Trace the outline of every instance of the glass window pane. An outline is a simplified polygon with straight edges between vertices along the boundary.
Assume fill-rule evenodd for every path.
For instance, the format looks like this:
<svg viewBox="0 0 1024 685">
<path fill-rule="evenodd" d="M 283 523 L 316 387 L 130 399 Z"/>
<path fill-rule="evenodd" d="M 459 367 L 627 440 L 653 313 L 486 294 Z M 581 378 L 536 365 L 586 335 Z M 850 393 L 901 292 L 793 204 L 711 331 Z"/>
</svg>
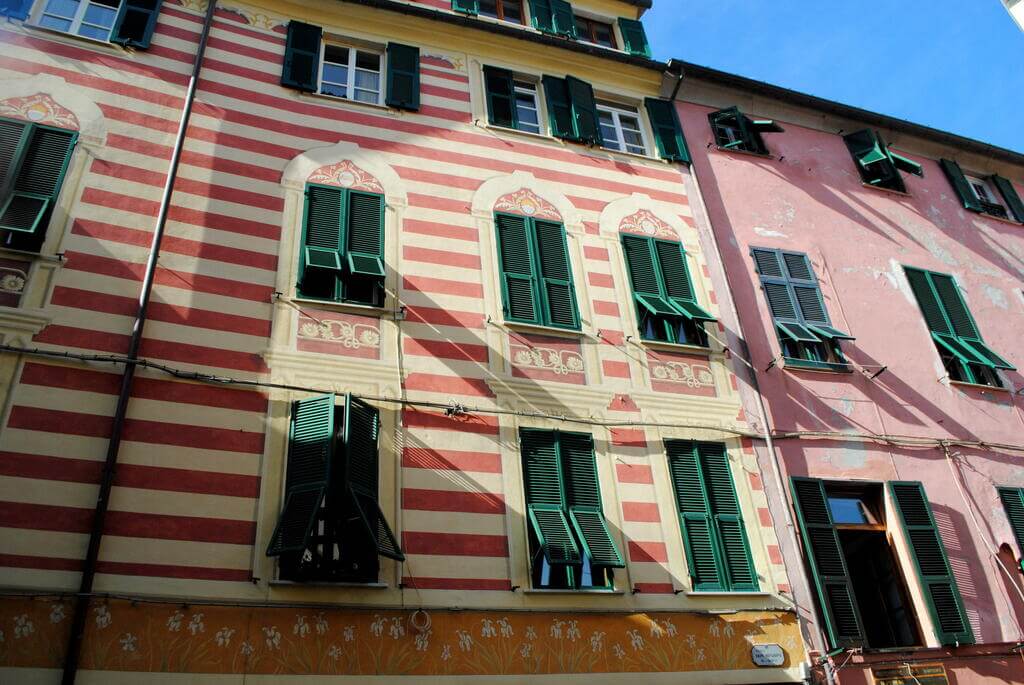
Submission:
<svg viewBox="0 0 1024 685">
<path fill-rule="evenodd" d="M 479 5 L 479 14 L 497 19 L 497 0 L 480 0 Z"/>
<path fill-rule="evenodd" d="M 614 47 L 614 39 L 611 27 L 610 25 L 596 22 L 593 22 L 594 32 L 594 39 L 596 43 L 609 47 Z"/>
<path fill-rule="evenodd" d="M 40 20 L 40 25 L 44 27 L 66 32 L 70 30 L 71 22 L 70 20 L 62 19 L 47 15 L 43 15 Z"/>
<path fill-rule="evenodd" d="M 575 23 L 578 36 L 581 40 L 590 41 L 590 28 L 586 19 L 576 16 L 575 19 Z"/>
<path fill-rule="evenodd" d="M 347 97 L 347 88 L 343 85 L 323 83 L 321 87 L 321 93 L 339 97 Z"/>
<path fill-rule="evenodd" d="M 356 67 L 359 69 L 364 69 L 377 72 L 380 72 L 380 55 L 361 51 L 357 51 L 356 62 Z"/>
<path fill-rule="evenodd" d="M 46 14 L 55 15 L 60 17 L 73 18 L 77 11 L 79 3 L 77 0 L 50 0 L 47 4 L 45 11 Z"/>
<path fill-rule="evenodd" d="M 110 27 L 96 27 L 85 24 L 82 24 L 79 28 L 78 32 L 81 36 L 105 41 L 109 39 L 110 31 Z"/>
<path fill-rule="evenodd" d="M 325 62 L 322 71 L 322 81 L 340 84 L 346 84 L 348 79 L 348 71 L 347 67 Z"/>
<path fill-rule="evenodd" d="M 504 20 L 520 23 L 523 21 L 521 4 L 521 0 L 502 0 L 504 15 Z"/>
<path fill-rule="evenodd" d="M 370 72 L 359 70 L 357 69 L 355 73 L 355 87 L 375 91 L 379 90 L 380 75 L 376 72 Z"/>
<path fill-rule="evenodd" d="M 354 99 L 361 102 L 376 104 L 378 101 L 378 93 L 374 91 L 371 91 L 356 89 Z"/>
<path fill-rule="evenodd" d="M 619 150 L 620 146 L 618 140 L 615 130 L 605 126 L 601 126 L 602 142 L 602 146 L 609 148 Z"/>
<path fill-rule="evenodd" d="M 324 61 L 344 65 L 348 65 L 349 53 L 349 48 L 331 45 L 326 45 L 324 51 Z"/>
<path fill-rule="evenodd" d="M 91 3 L 86 10 L 83 20 L 84 23 L 106 27 L 112 27 L 117 11 L 107 6 Z"/>
<path fill-rule="evenodd" d="M 92 0 L 92 3 L 106 6 L 112 8 L 116 10 L 120 7 L 120 0 Z"/>
</svg>

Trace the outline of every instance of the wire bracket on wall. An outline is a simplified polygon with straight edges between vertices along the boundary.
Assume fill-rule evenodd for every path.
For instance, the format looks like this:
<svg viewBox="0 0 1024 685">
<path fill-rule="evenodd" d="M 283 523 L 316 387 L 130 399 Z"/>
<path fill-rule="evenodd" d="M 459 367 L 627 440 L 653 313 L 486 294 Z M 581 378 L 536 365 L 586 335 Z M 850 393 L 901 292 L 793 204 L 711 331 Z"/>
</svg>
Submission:
<svg viewBox="0 0 1024 685">
<path fill-rule="evenodd" d="M 776 357 L 771 360 L 769 364 L 765 367 L 764 372 L 770 371 L 770 370 L 778 365 L 782 358 L 783 357 Z"/>
</svg>

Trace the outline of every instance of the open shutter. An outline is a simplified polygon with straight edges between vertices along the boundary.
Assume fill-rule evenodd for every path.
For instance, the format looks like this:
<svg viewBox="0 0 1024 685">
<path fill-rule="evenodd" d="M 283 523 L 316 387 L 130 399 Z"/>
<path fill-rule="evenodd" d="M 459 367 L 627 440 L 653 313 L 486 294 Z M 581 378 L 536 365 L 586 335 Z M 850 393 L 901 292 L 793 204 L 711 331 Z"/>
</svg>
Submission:
<svg viewBox="0 0 1024 685">
<path fill-rule="evenodd" d="M 1014 488 L 1000 488 L 999 493 L 1010 525 L 1018 545 L 1018 558 L 1024 558 L 1024 489 Z"/>
<path fill-rule="evenodd" d="M 542 323 L 538 279 L 535 269 L 532 251 L 532 244 L 527 219 L 523 217 L 496 213 L 495 219 L 498 236 L 498 243 L 502 274 L 502 292 L 504 304 L 504 313 L 507 320 L 529 323 Z"/>
<path fill-rule="evenodd" d="M 516 129 L 516 113 L 514 83 L 513 75 L 511 71 L 488 66 L 484 66 L 483 70 L 487 102 L 488 122 L 493 125 Z"/>
<path fill-rule="evenodd" d="M 714 523 L 710 511 L 708 495 L 701 472 L 696 443 L 690 441 L 666 440 L 665 446 L 679 514 L 681 529 L 693 591 L 720 591 L 726 589 L 726 580 L 715 539 Z"/>
<path fill-rule="evenodd" d="M 404 562 L 404 555 L 380 508 L 378 500 L 379 440 L 379 410 L 347 394 L 345 410 L 345 447 L 347 488 L 357 514 L 361 520 L 368 542 L 380 555 Z"/>
<path fill-rule="evenodd" d="M 596 145 L 601 144 L 601 139 L 595 98 L 591 84 L 569 75 L 565 79 L 575 127 L 575 138 L 580 142 Z"/>
<path fill-rule="evenodd" d="M 335 412 L 335 396 L 330 394 L 293 402 L 286 469 L 285 504 L 270 541 L 266 555 L 277 556 L 287 552 L 301 552 L 307 548 L 321 504 L 327 494 L 335 448 L 334 416 Z"/>
<path fill-rule="evenodd" d="M 559 432 L 560 454 L 566 476 L 566 500 L 571 521 L 574 528 L 593 564 L 604 567 L 621 568 L 625 566 L 621 553 L 611 537 L 603 512 L 592 436 L 584 434 Z"/>
<path fill-rule="evenodd" d="M 934 273 L 930 275 L 940 302 L 942 303 L 955 335 L 964 343 L 973 350 L 984 366 L 1009 370 L 1015 370 L 1015 367 L 1004 359 L 985 344 L 955 281 L 951 276 Z"/>
<path fill-rule="evenodd" d="M 653 315 L 670 316 L 678 315 L 678 311 L 667 298 L 656 266 L 652 240 L 644 237 L 622 235 L 623 251 L 625 256 L 634 296 L 640 314 L 645 311 Z"/>
<path fill-rule="evenodd" d="M 520 435 L 525 489 L 529 521 L 541 549 L 548 563 L 553 566 L 579 564 L 582 558 L 579 548 L 570 529 L 564 506 L 565 500 L 564 487 L 560 465 L 557 433 L 553 431 L 522 429 Z"/>
<path fill-rule="evenodd" d="M 576 140 L 577 138 L 573 109 L 570 100 L 566 80 L 544 74 L 542 80 L 552 136 L 569 140 Z"/>
<path fill-rule="evenodd" d="M 32 126 L 25 122 L 0 118 L 0 201 L 5 200 L 7 190 L 14 181 L 14 175 L 20 165 L 19 161 L 29 137 Z"/>
<path fill-rule="evenodd" d="M 655 240 L 654 245 L 666 293 L 672 305 L 687 318 L 698 322 L 705 321 L 716 321 L 714 317 L 697 304 L 692 284 L 685 261 L 685 256 L 681 243 Z"/>
<path fill-rule="evenodd" d="M 565 0 L 550 0 L 551 13 L 553 26 L 553 32 L 558 35 L 570 38 L 576 38 L 577 34 L 574 14 L 570 3 Z"/>
<path fill-rule="evenodd" d="M 384 197 L 380 195 L 356 191 L 349 191 L 348 196 L 347 228 L 346 232 L 347 242 L 346 259 L 350 273 L 364 276 L 381 277 L 385 276 L 384 263 Z"/>
<path fill-rule="evenodd" d="M 898 171 L 897 166 L 884 141 L 874 130 L 864 129 L 844 136 L 844 141 L 856 162 L 863 181 L 871 185 L 882 186 L 905 193 L 905 185 Z M 910 173 L 920 173 L 920 167 L 913 162 L 900 157 L 900 165 Z"/>
<path fill-rule="evenodd" d="M 691 159 L 676 109 L 671 101 L 652 98 L 645 98 L 645 104 L 654 134 L 655 140 L 660 156 L 666 160 L 683 162 L 689 164 Z"/>
<path fill-rule="evenodd" d="M 936 636 L 942 645 L 974 644 L 974 636 L 966 615 L 965 609 L 928 501 L 921 482 L 889 482 L 888 486 L 899 511 L 907 542 L 911 550 L 922 587 L 936 631 Z"/>
<path fill-rule="evenodd" d="M 461 12 L 472 15 L 477 15 L 479 12 L 479 0 L 452 0 L 452 9 L 455 11 Z"/>
<path fill-rule="evenodd" d="M 0 0 L 0 16 L 6 16 L 12 19 L 21 20 L 27 19 L 31 9 L 34 0 Z"/>
<path fill-rule="evenodd" d="M 940 165 L 947 178 L 957 194 L 961 202 L 966 209 L 977 212 L 982 212 L 982 207 L 979 201 L 957 162 L 949 159 L 940 159 Z"/>
<path fill-rule="evenodd" d="M 163 0 L 125 0 L 115 21 L 111 36 L 111 42 L 143 49 L 149 47 Z"/>
<path fill-rule="evenodd" d="M 639 21 L 626 18 L 619 18 L 618 23 L 625 49 L 629 54 L 651 57 L 651 52 L 650 47 L 643 24 Z"/>
<path fill-rule="evenodd" d="M 546 322 L 554 326 L 576 329 L 580 326 L 564 227 L 561 223 L 538 220 L 533 220 L 538 249 L 538 258 L 543 286 L 542 294 L 545 305 Z"/>
<path fill-rule="evenodd" d="M 891 149 L 887 148 L 888 155 L 895 168 L 901 171 L 915 175 L 922 178 L 924 175 L 922 166 L 916 162 L 896 152 Z"/>
<path fill-rule="evenodd" d="M 930 332 L 942 335 L 950 335 L 952 331 L 944 313 L 944 310 L 935 292 L 932 288 L 930 280 L 927 273 L 918 269 L 904 268 L 908 281 L 920 307 Z"/>
<path fill-rule="evenodd" d="M 301 278 L 309 269 L 331 271 L 340 273 L 342 269 L 343 241 L 346 222 L 345 211 L 347 207 L 345 201 L 345 190 L 333 187 L 309 184 L 306 189 L 306 200 L 304 222 L 303 257 Z"/>
<path fill-rule="evenodd" d="M 826 309 L 822 294 L 811 264 L 806 254 L 786 252 L 780 252 L 791 285 L 794 298 L 799 310 L 797 315 L 810 330 L 824 339 L 855 340 L 854 337 L 833 327 Z"/>
<path fill-rule="evenodd" d="M 1012 183 L 1007 179 L 997 175 L 990 176 L 993 183 L 1002 195 L 1006 204 L 1018 222 L 1024 222 L 1024 204 L 1015 189 Z"/>
<path fill-rule="evenodd" d="M 530 10 L 533 26 L 542 32 L 551 33 L 555 32 L 554 20 L 552 12 L 552 7 L 551 0 L 530 0 Z"/>
<path fill-rule="evenodd" d="M 281 81 L 281 85 L 309 92 L 317 91 L 322 37 L 322 27 L 292 20 L 288 24 L 286 44 Z"/>
<path fill-rule="evenodd" d="M 13 177 L 0 208 L 0 229 L 25 234 L 32 234 L 45 227 L 45 223 L 58 196 L 63 182 L 77 136 L 74 132 L 42 126 L 34 125 L 24 129 L 13 154 L 7 152 L 17 136 L 17 129 L 10 127 L 3 131 L 2 154 L 8 167 L 7 175 Z"/>
<path fill-rule="evenodd" d="M 420 106 L 420 89 L 419 48 L 395 43 L 387 43 L 387 91 L 386 104 L 391 107 L 412 111 L 417 111 Z"/>
<path fill-rule="evenodd" d="M 834 647 L 858 646 L 864 644 L 865 636 L 850 577 L 836 531 L 833 524 L 822 480 L 810 478 L 791 477 L 791 488 L 804 546 L 819 599 L 830 644 Z"/>
<path fill-rule="evenodd" d="M 758 591 L 759 585 L 751 554 L 741 511 L 736 494 L 727 453 L 722 443 L 697 442 L 696 449 L 717 539 L 720 564 L 723 570 L 727 588 L 732 591 Z"/>
<path fill-rule="evenodd" d="M 779 250 L 755 248 L 752 252 L 761 280 L 770 311 L 781 335 L 798 342 L 819 342 L 817 335 L 804 326 L 800 320 L 794 295 L 789 286 L 787 274 L 784 272 Z"/>
</svg>

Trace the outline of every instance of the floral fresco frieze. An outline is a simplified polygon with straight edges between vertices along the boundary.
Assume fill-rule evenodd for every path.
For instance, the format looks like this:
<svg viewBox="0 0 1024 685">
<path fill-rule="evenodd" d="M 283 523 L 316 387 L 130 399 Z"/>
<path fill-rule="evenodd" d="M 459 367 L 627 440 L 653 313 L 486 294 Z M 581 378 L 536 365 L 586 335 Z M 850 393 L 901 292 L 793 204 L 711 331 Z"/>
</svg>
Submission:
<svg viewBox="0 0 1024 685">
<path fill-rule="evenodd" d="M 379 320 L 373 318 L 343 313 L 304 309 L 298 319 L 296 345 L 298 350 L 332 355 L 373 359 L 380 359 L 381 334 Z"/>
</svg>

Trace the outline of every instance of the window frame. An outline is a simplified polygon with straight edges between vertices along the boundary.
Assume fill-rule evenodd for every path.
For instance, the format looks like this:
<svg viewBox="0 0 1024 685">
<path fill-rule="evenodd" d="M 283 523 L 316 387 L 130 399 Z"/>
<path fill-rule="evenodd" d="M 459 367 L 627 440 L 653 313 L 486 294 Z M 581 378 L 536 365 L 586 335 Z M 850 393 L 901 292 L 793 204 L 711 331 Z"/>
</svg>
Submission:
<svg viewBox="0 0 1024 685">
<path fill-rule="evenodd" d="M 605 18 L 586 15 L 574 11 L 573 15 L 577 33 L 577 40 L 584 43 L 618 51 L 622 50 L 621 42 L 619 38 L 616 34 L 616 22 L 613 20 L 605 20 Z M 607 45 L 595 39 L 595 24 L 600 24 L 608 27 L 611 44 Z M 587 29 L 586 38 L 580 31 L 579 21 L 584 22 Z"/>
<path fill-rule="evenodd" d="M 972 193 L 981 206 L 983 214 L 1004 219 L 1011 220 L 1011 211 L 1002 196 L 986 176 L 968 172 L 964 172 L 964 177 Z M 979 186 L 984 192 L 987 197 L 982 197 L 978 192 Z"/>
<path fill-rule="evenodd" d="M 532 93 L 534 107 L 537 117 L 537 131 L 524 130 L 517 125 L 513 130 L 536 135 L 544 136 L 546 130 L 544 121 L 546 112 L 542 109 L 541 85 L 540 81 L 529 78 L 523 78 L 521 74 L 512 71 L 513 79 L 513 101 L 512 105 L 516 118 L 515 123 L 520 124 L 518 101 L 518 96 L 522 93 L 527 94 L 531 92 L 519 84 L 532 86 Z"/>
<path fill-rule="evenodd" d="M 494 0 L 496 7 L 496 15 L 487 14 L 482 11 L 478 3 L 477 15 L 500 21 L 524 26 L 528 25 L 528 17 L 526 11 L 526 3 L 522 0 Z M 505 17 L 505 6 L 506 2 L 518 5 L 520 13 L 520 21 L 512 20 Z"/>
<path fill-rule="evenodd" d="M 606 100 L 602 100 L 595 97 L 595 109 L 597 113 L 597 120 L 598 128 L 601 133 L 601 148 L 610 151 L 647 157 L 651 157 L 651 146 L 647 135 L 644 119 L 639 107 L 634 107 L 630 110 L 631 105 Z M 636 118 L 638 131 L 643 145 L 643 152 L 637 152 L 627 149 L 621 121 L 621 115 L 632 116 Z M 614 148 L 606 146 L 602 130 L 601 117 L 602 112 L 611 114 L 613 118 L 613 126 L 622 148 Z"/>
<path fill-rule="evenodd" d="M 366 48 L 342 41 L 333 41 L 325 37 L 321 39 L 316 95 L 368 105 L 385 107 L 387 74 L 386 49 Z M 369 91 L 365 88 L 358 88 L 355 84 L 356 70 L 369 71 L 356 67 L 359 51 L 377 56 L 379 60 L 377 100 L 372 103 L 352 97 L 356 90 Z M 348 95 L 339 95 L 323 92 L 324 77 L 324 69 L 327 63 L 338 66 L 344 66 L 348 71 L 348 81 L 344 86 Z M 346 65 L 326 60 L 326 50 L 328 46 L 348 49 L 349 59 Z M 344 85 L 333 82 L 327 82 L 334 85 Z"/>
<path fill-rule="evenodd" d="M 78 7 L 74 17 L 70 19 L 71 24 L 66 30 L 42 24 L 43 17 L 48 15 L 61 20 L 69 20 L 69 18 L 47 12 L 46 9 L 51 0 L 44 0 L 38 3 L 33 11 L 31 25 L 48 31 L 52 31 L 73 37 L 102 43 L 111 44 L 114 31 L 127 0 L 120 0 L 115 8 L 92 0 L 78 0 Z M 101 38 L 83 34 L 79 32 L 83 25 L 101 29 L 99 25 L 85 22 L 84 19 L 89 7 L 94 4 L 113 9 L 114 13 L 112 24 L 107 29 L 107 37 Z"/>
</svg>

